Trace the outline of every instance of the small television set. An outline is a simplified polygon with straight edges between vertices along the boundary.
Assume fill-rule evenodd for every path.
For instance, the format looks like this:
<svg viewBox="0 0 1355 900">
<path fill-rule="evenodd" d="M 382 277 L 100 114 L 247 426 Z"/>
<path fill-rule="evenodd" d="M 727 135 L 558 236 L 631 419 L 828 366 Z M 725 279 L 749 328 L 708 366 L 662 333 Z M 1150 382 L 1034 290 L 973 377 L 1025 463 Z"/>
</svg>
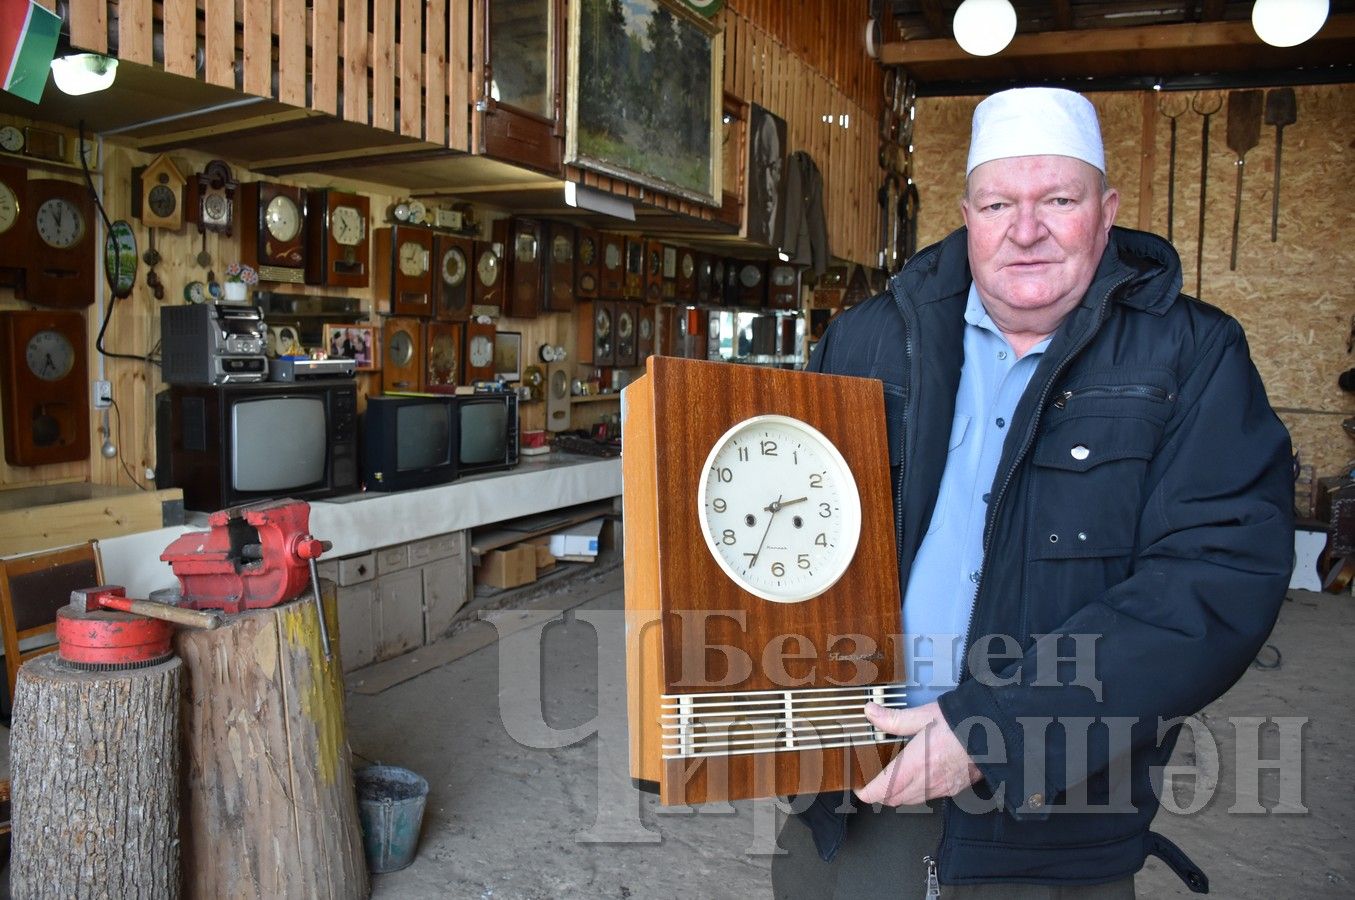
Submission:
<svg viewBox="0 0 1355 900">
<path fill-rule="evenodd" d="M 458 411 L 455 397 L 447 395 L 387 395 L 369 397 L 362 425 L 362 459 L 363 483 L 369 491 L 391 491 L 430 486 L 454 480 L 458 473 Z"/>
<path fill-rule="evenodd" d="M 279 498 L 319 499 L 358 491 L 356 388 L 351 379 L 335 379 L 298 383 L 268 382 L 213 385 L 172 385 L 168 391 L 168 448 L 161 434 L 160 465 L 169 457 L 168 484 L 183 488 L 185 508 L 208 512 L 239 504 Z"/>
<path fill-rule="evenodd" d="M 513 392 L 494 391 L 457 395 L 458 419 L 458 447 L 457 460 L 458 476 L 510 468 L 518 463 L 518 395 Z"/>
</svg>

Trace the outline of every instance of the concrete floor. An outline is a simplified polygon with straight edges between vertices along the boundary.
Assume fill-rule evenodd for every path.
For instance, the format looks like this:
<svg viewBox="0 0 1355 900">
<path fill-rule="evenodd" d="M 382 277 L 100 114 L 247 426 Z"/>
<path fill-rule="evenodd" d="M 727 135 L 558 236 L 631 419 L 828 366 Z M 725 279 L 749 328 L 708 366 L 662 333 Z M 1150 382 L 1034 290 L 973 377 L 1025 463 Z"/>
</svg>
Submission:
<svg viewBox="0 0 1355 900">
<path fill-rule="evenodd" d="M 420 848 L 411 867 L 373 878 L 376 898 L 770 898 L 769 867 L 781 814 L 772 801 L 740 802 L 724 809 L 671 812 L 630 788 L 626 774 L 620 570 L 613 567 L 562 589 L 598 595 L 541 630 L 528 629 L 372 697 L 349 693 L 351 747 L 362 759 L 404 766 L 423 774 L 432 785 Z M 1355 817 L 1350 748 L 1355 740 L 1355 697 L 1348 646 L 1355 623 L 1353 598 L 1294 592 L 1269 642 L 1282 654 L 1279 668 L 1253 670 L 1201 716 L 1217 744 L 1218 767 L 1208 765 L 1211 754 L 1182 739 L 1175 763 L 1200 760 L 1218 788 L 1201 810 L 1187 815 L 1161 813 L 1154 826 L 1180 845 L 1210 875 L 1213 895 L 1228 898 L 1352 897 L 1355 893 L 1355 856 L 1349 851 Z M 1283 795 L 1307 810 L 1283 813 L 1275 808 L 1283 790 L 1276 771 L 1238 780 L 1236 717 L 1304 717 L 1301 790 Z M 1189 896 L 1187 889 L 1164 865 L 1151 859 L 1136 880 L 1142 898 Z M 1278 731 L 1261 729 L 1260 758 L 1278 757 Z M 1255 795 L 1267 814 L 1229 813 L 1238 802 Z M 1180 806 L 1190 806 L 1191 789 L 1176 792 Z"/>
</svg>

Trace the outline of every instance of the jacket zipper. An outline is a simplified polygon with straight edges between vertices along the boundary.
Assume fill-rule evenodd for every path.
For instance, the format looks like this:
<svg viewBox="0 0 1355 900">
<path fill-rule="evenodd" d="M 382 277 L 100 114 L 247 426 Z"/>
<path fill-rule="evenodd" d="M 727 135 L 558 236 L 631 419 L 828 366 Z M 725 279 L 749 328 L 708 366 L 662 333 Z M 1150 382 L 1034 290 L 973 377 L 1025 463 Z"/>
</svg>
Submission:
<svg viewBox="0 0 1355 900">
<path fill-rule="evenodd" d="M 1149 385 L 1124 385 L 1122 386 L 1101 386 L 1065 391 L 1057 396 L 1052 405 L 1059 409 L 1065 408 L 1067 402 L 1075 397 L 1144 397 L 1161 402 L 1169 402 L 1174 396 L 1163 389 Z"/>
<path fill-rule="evenodd" d="M 904 361 L 909 373 L 908 385 L 906 389 L 908 393 L 904 398 L 902 419 L 900 425 L 900 439 L 899 457 L 900 461 L 895 493 L 896 499 L 895 519 L 896 525 L 896 557 L 897 563 L 901 569 L 903 544 L 903 491 L 907 464 L 906 455 L 908 411 L 912 398 L 915 394 L 911 369 L 911 332 L 907 318 L 903 315 L 904 337 Z"/>
<path fill-rule="evenodd" d="M 988 512 L 983 543 L 983 555 L 962 647 L 961 668 L 956 682 L 958 687 L 969 675 L 967 658 L 978 601 L 987 567 L 992 531 L 1000 504 L 1017 470 L 1031 446 L 1038 428 L 1041 413 L 1049 402 L 1053 387 L 1065 368 L 1093 339 L 1104 322 L 1111 298 L 1117 290 L 1133 278 L 1131 273 L 1109 287 L 1098 306 L 1097 319 L 1084 338 L 1060 360 L 1044 387 L 1020 451 L 1007 470 L 1000 488 L 993 496 Z M 934 858 L 939 862 L 946 835 L 949 814 L 953 800 L 947 796 L 942 803 L 942 822 L 941 832 Z"/>
<path fill-rule="evenodd" d="M 932 856 L 928 855 L 923 857 L 923 861 L 927 868 L 926 891 L 924 896 L 924 900 L 933 900 L 933 898 L 940 898 L 941 894 L 937 872 L 937 865 L 935 860 Z"/>
</svg>

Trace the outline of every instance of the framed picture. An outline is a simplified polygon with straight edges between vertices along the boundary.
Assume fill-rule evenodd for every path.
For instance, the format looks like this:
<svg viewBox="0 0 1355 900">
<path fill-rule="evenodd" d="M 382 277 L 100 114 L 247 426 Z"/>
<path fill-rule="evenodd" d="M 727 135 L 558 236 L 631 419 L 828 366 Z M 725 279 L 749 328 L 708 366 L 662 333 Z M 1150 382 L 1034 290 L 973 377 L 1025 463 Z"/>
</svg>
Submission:
<svg viewBox="0 0 1355 900">
<path fill-rule="evenodd" d="M 748 240 L 775 247 L 778 230 L 778 217 L 782 212 L 782 174 L 785 162 L 787 142 L 787 126 L 785 120 L 756 104 L 752 104 L 750 110 L 750 132 L 747 175 L 748 194 L 746 206 L 746 232 Z"/>
<path fill-rule="evenodd" d="M 355 360 L 355 366 L 358 371 L 375 371 L 380 369 L 380 361 L 379 357 L 380 345 L 377 326 L 365 323 L 325 324 L 323 328 L 323 337 L 325 353 L 331 358 L 347 358 Z"/>
<path fill-rule="evenodd" d="M 521 382 L 522 374 L 521 352 L 522 338 L 521 333 L 500 331 L 495 334 L 494 357 L 494 371 L 499 378 L 507 382 Z"/>
<path fill-rule="evenodd" d="M 721 206 L 722 33 L 678 0 L 579 0 L 570 4 L 566 162 L 715 207 Z"/>
</svg>

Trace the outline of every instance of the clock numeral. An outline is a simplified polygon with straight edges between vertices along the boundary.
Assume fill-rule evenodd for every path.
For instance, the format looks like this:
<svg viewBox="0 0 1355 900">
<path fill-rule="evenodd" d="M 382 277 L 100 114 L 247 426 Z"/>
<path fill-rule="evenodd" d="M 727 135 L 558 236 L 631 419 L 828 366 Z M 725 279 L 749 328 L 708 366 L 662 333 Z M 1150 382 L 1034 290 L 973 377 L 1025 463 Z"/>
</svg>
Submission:
<svg viewBox="0 0 1355 900">
<path fill-rule="evenodd" d="M 778 456 L 776 442 L 768 440 L 764 440 L 760 442 L 761 455 L 766 456 Z"/>
<path fill-rule="evenodd" d="M 732 483 L 732 470 L 727 467 L 714 467 L 713 473 L 718 481 L 724 483 Z"/>
<path fill-rule="evenodd" d="M 797 557 L 797 563 L 799 568 L 807 570 L 810 569 L 810 562 L 808 554 L 799 554 Z"/>
<path fill-rule="evenodd" d="M 816 546 L 829 547 L 825 533 L 819 533 L 814 542 Z"/>
<path fill-rule="evenodd" d="M 793 451 L 792 455 L 793 459 L 793 464 L 798 466 L 798 451 Z"/>
<path fill-rule="evenodd" d="M 716 513 L 723 513 L 727 511 L 727 503 L 721 498 L 714 498 L 712 501 L 712 507 Z"/>
<path fill-rule="evenodd" d="M 749 451 L 747 447 L 743 447 L 738 449 L 738 457 L 739 461 L 749 461 Z"/>
<path fill-rule="evenodd" d="M 780 561 L 772 562 L 771 569 L 772 574 L 776 577 L 783 577 L 785 574 L 785 567 Z"/>
<path fill-rule="evenodd" d="M 742 554 L 747 560 L 748 565 L 751 566 L 755 560 L 757 555 L 756 553 L 750 553 L 746 552 Z"/>
<path fill-rule="evenodd" d="M 819 512 L 820 517 L 828 518 L 831 517 L 832 511 L 830 503 L 826 502 L 822 502 L 819 504 L 820 514 Z"/>
<path fill-rule="evenodd" d="M 823 488 L 823 478 L 821 473 L 811 473 L 809 477 L 809 486 L 812 488 Z"/>
<path fill-rule="evenodd" d="M 726 545 L 731 545 L 735 544 L 737 539 L 734 530 L 730 529 L 725 529 L 722 534 L 722 543 Z"/>
</svg>

